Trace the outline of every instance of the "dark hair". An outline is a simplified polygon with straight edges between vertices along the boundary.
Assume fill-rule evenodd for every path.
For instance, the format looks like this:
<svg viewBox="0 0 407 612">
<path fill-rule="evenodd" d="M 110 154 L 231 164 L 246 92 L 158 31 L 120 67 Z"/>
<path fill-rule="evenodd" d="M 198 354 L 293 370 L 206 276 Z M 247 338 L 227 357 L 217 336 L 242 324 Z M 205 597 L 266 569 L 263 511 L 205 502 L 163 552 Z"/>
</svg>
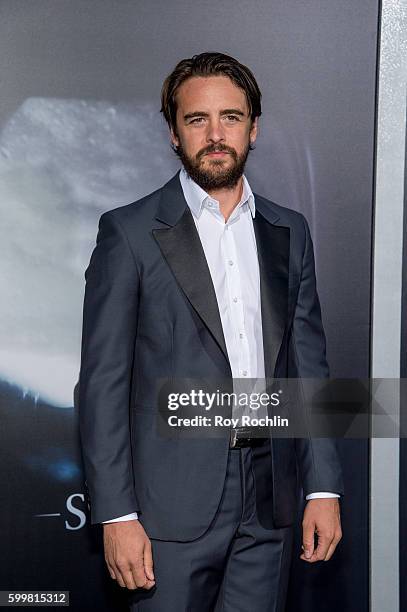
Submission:
<svg viewBox="0 0 407 612">
<path fill-rule="evenodd" d="M 216 52 L 205 52 L 180 61 L 164 81 L 161 92 L 161 111 L 169 127 L 176 131 L 176 116 L 177 108 L 175 96 L 178 89 L 183 82 L 189 78 L 196 76 L 226 75 L 239 87 L 245 92 L 252 123 L 256 117 L 261 116 L 261 93 L 255 78 L 250 69 L 229 55 Z"/>
</svg>

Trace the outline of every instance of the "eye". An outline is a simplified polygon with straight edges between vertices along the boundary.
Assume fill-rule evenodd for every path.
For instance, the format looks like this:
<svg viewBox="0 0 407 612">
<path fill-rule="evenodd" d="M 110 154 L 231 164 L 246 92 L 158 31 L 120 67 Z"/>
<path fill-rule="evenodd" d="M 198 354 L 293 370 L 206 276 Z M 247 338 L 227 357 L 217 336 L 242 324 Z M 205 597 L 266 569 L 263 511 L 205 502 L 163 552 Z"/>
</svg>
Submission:
<svg viewBox="0 0 407 612">
<path fill-rule="evenodd" d="M 203 123 L 201 122 L 205 119 L 202 117 L 197 117 L 193 119 L 189 122 L 192 123 Z"/>
<path fill-rule="evenodd" d="M 228 120 L 229 121 L 234 122 L 239 121 L 239 120 L 238 116 L 234 115 L 228 115 L 226 116 Z"/>
</svg>

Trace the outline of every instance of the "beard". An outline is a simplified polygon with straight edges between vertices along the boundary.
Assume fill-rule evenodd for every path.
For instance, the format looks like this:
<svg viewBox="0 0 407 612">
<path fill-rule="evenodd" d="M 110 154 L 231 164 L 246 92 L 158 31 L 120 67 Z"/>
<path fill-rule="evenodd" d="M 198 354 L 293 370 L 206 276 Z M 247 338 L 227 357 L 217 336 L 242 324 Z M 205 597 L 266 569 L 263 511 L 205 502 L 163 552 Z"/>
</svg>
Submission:
<svg viewBox="0 0 407 612">
<path fill-rule="evenodd" d="M 188 156 L 181 143 L 174 150 L 181 161 L 186 171 L 192 180 L 196 182 L 201 188 L 207 192 L 212 190 L 225 188 L 230 189 L 234 188 L 237 184 L 244 171 L 245 164 L 250 150 L 250 143 L 248 143 L 244 150 L 239 156 L 233 148 L 221 144 L 211 145 L 202 149 L 194 156 Z M 219 151 L 224 151 L 228 153 L 232 160 L 233 164 L 225 164 L 225 160 L 221 159 L 211 159 L 205 168 L 201 163 L 201 159 L 206 154 Z"/>
</svg>

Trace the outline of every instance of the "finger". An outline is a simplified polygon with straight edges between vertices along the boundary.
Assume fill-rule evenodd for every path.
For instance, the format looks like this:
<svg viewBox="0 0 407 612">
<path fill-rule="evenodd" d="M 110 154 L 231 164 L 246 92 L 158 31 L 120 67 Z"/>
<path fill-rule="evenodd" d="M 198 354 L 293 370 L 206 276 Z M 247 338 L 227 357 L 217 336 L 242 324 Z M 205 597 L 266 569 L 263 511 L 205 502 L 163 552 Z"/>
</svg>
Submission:
<svg viewBox="0 0 407 612">
<path fill-rule="evenodd" d="M 116 576 L 112 566 L 111 566 L 107 560 L 106 559 L 106 564 L 111 578 L 115 580 L 116 580 Z"/>
<path fill-rule="evenodd" d="M 145 584 L 144 584 L 142 588 L 148 590 L 149 590 L 155 586 L 155 581 L 147 580 Z"/>
<path fill-rule="evenodd" d="M 128 588 L 133 589 L 137 588 L 133 576 L 129 563 L 123 560 L 118 562 L 117 561 L 113 568 L 120 586 Z"/>
<path fill-rule="evenodd" d="M 156 579 L 155 578 L 153 570 L 153 562 L 151 542 L 147 543 L 144 549 L 144 570 L 147 577 L 150 581 L 154 581 Z"/>
<path fill-rule="evenodd" d="M 137 563 L 132 565 L 131 568 L 132 573 L 135 583 L 138 588 L 143 588 L 146 584 L 148 582 L 148 578 L 144 570 L 144 566 L 142 561 L 140 560 L 141 561 L 137 561 Z"/>
<path fill-rule="evenodd" d="M 121 573 L 118 569 L 115 572 L 117 583 L 118 583 L 120 587 L 125 588 L 126 586 Z"/>
<path fill-rule="evenodd" d="M 314 539 L 315 525 L 312 523 L 308 524 L 303 524 L 303 532 L 302 545 L 304 552 L 305 558 L 310 559 L 314 551 Z"/>
<path fill-rule="evenodd" d="M 130 568 L 130 567 L 126 570 L 122 570 L 121 574 L 124 582 L 127 589 L 132 590 L 138 589 L 137 588 L 137 586 L 134 580 L 133 574 Z"/>
<path fill-rule="evenodd" d="M 303 552 L 300 556 L 300 560 L 301 559 L 307 562 L 308 563 L 313 563 L 318 560 L 316 556 L 316 554 L 315 549 L 311 557 L 307 558 Z"/>
<path fill-rule="evenodd" d="M 315 555 L 318 560 L 324 560 L 327 554 L 331 544 L 333 541 L 334 536 L 329 536 L 318 534 L 318 544 L 315 550 Z"/>
<path fill-rule="evenodd" d="M 325 558 L 325 561 L 328 561 L 332 556 L 341 538 L 336 536 L 329 547 L 327 554 Z"/>
<path fill-rule="evenodd" d="M 314 563 L 320 561 L 328 561 L 331 557 L 336 548 L 337 542 L 335 542 L 330 545 L 327 552 L 325 556 L 323 556 L 323 553 L 317 548 L 315 549 L 313 554 L 309 559 L 305 558 L 304 554 L 303 553 L 300 557 L 301 559 L 308 562 L 309 563 Z"/>
</svg>

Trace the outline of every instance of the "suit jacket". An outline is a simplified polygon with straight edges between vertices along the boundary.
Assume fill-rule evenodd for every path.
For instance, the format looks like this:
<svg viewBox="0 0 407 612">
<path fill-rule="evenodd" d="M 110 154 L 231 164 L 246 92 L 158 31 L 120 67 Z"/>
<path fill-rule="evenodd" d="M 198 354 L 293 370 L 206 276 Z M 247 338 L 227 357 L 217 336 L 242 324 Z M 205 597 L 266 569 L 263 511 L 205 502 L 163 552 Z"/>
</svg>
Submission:
<svg viewBox="0 0 407 612">
<path fill-rule="evenodd" d="M 136 510 L 149 537 L 166 540 L 189 541 L 199 537 L 208 529 L 219 505 L 225 478 L 229 442 L 227 437 L 191 439 L 161 437 L 157 432 L 157 380 L 163 378 L 232 378 L 215 292 L 202 246 L 177 174 L 161 188 L 138 201 L 106 212 L 100 218 L 96 245 L 85 273 L 86 284 L 84 300 L 81 363 L 79 382 L 79 425 L 92 525 Z M 303 215 L 254 194 L 256 205 L 254 224 L 259 262 L 265 372 L 267 377 L 288 378 L 302 377 L 317 378 L 329 376 L 320 308 L 316 287 L 313 248 L 308 226 Z M 304 495 L 316 491 L 344 492 L 334 440 L 303 438 L 291 439 L 275 438 L 271 440 L 271 474 L 273 493 L 273 521 L 276 527 L 289 526 L 295 518 L 298 506 L 297 474 L 301 479 Z"/>
</svg>

